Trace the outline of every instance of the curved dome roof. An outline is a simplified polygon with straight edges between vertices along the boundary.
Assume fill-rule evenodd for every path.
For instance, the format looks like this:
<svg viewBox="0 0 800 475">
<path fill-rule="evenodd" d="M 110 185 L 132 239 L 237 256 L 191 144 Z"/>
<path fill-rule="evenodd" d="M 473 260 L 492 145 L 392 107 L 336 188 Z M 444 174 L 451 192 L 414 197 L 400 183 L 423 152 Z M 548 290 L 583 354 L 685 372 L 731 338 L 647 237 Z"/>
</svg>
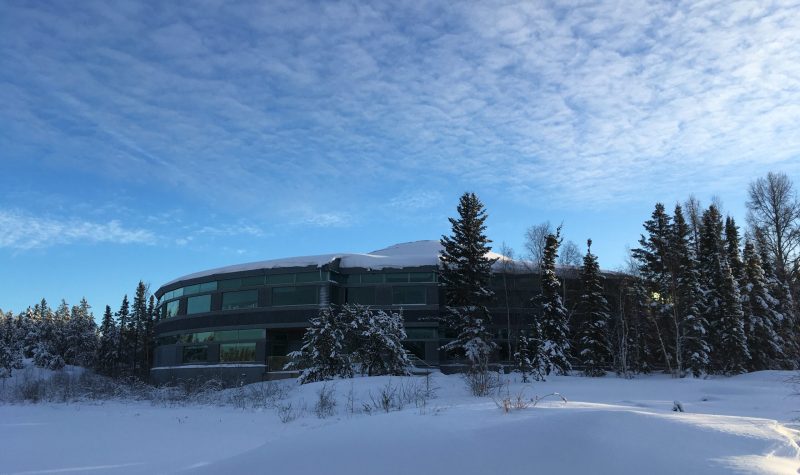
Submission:
<svg viewBox="0 0 800 475">
<path fill-rule="evenodd" d="M 293 257 L 260 261 L 240 264 L 206 270 L 186 275 L 168 282 L 165 286 L 181 281 L 219 274 L 223 274 L 251 270 L 296 267 L 303 267 L 315 265 L 319 267 L 338 259 L 340 268 L 351 268 L 358 267 L 377 270 L 388 268 L 397 268 L 427 266 L 437 266 L 442 247 L 438 240 L 422 240 L 397 244 L 368 253 L 338 253 Z M 508 259 L 498 253 L 490 252 L 487 257 L 504 260 Z"/>
</svg>

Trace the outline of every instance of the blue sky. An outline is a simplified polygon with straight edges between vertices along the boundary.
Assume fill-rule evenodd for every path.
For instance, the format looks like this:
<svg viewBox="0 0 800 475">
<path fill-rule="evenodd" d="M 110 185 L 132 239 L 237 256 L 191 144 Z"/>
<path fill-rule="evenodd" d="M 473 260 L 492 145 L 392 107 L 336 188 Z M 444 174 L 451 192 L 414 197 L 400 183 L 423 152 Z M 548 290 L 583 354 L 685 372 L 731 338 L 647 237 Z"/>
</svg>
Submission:
<svg viewBox="0 0 800 475">
<path fill-rule="evenodd" d="M 746 184 L 773 169 L 800 181 L 800 5 L 780 2 L 385 2 L 58 2 L 0 1 L 0 287 L 0 308 L 20 311 L 43 296 L 53 303 L 64 297 L 72 304 L 85 295 L 99 314 L 106 302 L 114 307 L 142 278 L 155 288 L 176 276 L 216 266 L 286 256 L 342 251 L 365 252 L 403 241 L 437 238 L 446 231 L 460 193 L 474 190 L 487 205 L 489 237 L 521 251 L 525 228 L 542 221 L 563 222 L 566 237 L 582 244 L 589 236 L 604 268 L 619 267 L 657 200 L 672 205 L 694 193 L 706 205 L 714 195 L 744 225 Z"/>
</svg>

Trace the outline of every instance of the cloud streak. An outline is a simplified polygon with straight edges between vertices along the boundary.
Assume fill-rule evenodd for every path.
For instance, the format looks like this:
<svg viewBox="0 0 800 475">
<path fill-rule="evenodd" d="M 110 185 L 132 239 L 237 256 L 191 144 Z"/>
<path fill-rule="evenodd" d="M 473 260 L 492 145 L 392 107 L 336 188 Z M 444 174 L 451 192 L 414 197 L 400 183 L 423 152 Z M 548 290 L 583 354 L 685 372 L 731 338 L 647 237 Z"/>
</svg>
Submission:
<svg viewBox="0 0 800 475">
<path fill-rule="evenodd" d="M 5 104 L 0 119 L 11 127 L 0 131 L 0 144 L 11 159 L 70 164 L 121 179 L 136 171 L 139 179 L 178 189 L 224 208 L 234 203 L 244 209 L 314 226 L 339 226 L 355 217 L 310 212 L 306 209 L 327 209 L 331 195 L 355 215 L 401 203 L 391 198 L 404 188 L 446 184 L 522 197 L 544 193 L 567 206 L 623 202 L 680 188 L 702 189 L 714 175 L 745 182 L 769 165 L 799 174 L 800 136 L 800 8 L 794 4 L 716 1 L 706 2 L 582 2 L 571 5 L 553 2 L 418 3 L 402 5 L 356 2 L 313 3 L 278 1 L 259 4 L 214 2 L 189 10 L 165 3 L 157 23 L 147 6 L 120 7 L 102 2 L 82 2 L 80 12 L 59 4 L 10 3 L 0 22 L 0 100 Z M 365 194 L 385 198 L 364 203 Z M 401 183 L 387 194 L 386 182 Z"/>
<path fill-rule="evenodd" d="M 0 248 L 7 248 L 17 250 L 28 250 L 68 244 L 85 243 L 93 244 L 102 243 L 151 245 L 156 243 L 156 237 L 150 230 L 124 227 L 119 220 L 113 220 L 106 222 L 93 222 L 77 219 L 57 219 L 36 217 L 14 211 L 0 210 Z"/>
</svg>

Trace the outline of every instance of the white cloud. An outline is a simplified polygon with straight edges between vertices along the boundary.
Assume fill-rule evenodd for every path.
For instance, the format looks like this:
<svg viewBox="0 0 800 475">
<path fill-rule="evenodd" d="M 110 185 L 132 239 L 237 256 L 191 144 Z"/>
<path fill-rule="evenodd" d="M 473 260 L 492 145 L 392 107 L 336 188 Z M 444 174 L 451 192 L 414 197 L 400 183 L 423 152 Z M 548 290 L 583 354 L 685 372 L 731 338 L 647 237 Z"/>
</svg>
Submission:
<svg viewBox="0 0 800 475">
<path fill-rule="evenodd" d="M 65 244 L 82 243 L 151 244 L 156 243 L 156 236 L 151 232 L 144 229 L 126 228 L 117 220 L 112 220 L 104 223 L 87 221 L 78 219 L 59 219 L 34 217 L 20 212 L 5 210 L 0 210 L 0 248 L 7 248 L 21 250 L 27 250 Z"/>
<path fill-rule="evenodd" d="M 182 10 L 167 5 L 157 23 L 145 7 L 123 12 L 104 3 L 83 2 L 81 12 L 54 7 L 8 6 L 0 35 L 0 80 L 1 121 L 11 125 L 0 142 L 16 158 L 69 162 L 126 179 L 130 176 L 183 190 L 216 205 L 276 214 L 298 202 L 310 208 L 324 208 L 332 195 L 347 209 L 383 204 L 385 198 L 364 203 L 364 195 L 384 192 L 384 183 L 430 183 L 443 175 L 450 186 L 476 185 L 520 198 L 544 194 L 570 206 L 618 202 L 679 188 L 701 192 L 713 176 L 744 184 L 767 167 L 800 173 L 800 47 L 800 7 L 792 4 L 718 0 L 707 2 L 583 2 L 576 4 L 517 2 L 377 4 L 349 1 L 326 5 L 289 1 Z M 321 226 L 343 226 L 351 217 L 327 213 L 302 215 L 300 222 Z M 59 151 L 33 155 L 44 143 Z"/>
</svg>

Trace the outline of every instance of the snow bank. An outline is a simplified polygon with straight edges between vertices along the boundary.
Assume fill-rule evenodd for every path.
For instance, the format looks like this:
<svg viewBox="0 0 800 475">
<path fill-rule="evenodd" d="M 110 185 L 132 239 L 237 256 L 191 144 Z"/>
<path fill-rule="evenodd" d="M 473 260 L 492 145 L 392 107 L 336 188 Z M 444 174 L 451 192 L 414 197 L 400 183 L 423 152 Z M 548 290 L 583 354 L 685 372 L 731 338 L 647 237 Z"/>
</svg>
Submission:
<svg viewBox="0 0 800 475">
<path fill-rule="evenodd" d="M 143 473 L 257 473 L 398 474 L 402 473 L 475 474 L 588 473 L 640 474 L 794 473 L 799 466 L 798 432 L 789 427 L 798 401 L 790 395 L 794 389 L 784 382 L 792 373 L 769 371 L 734 377 L 702 380 L 649 376 L 630 380 L 615 378 L 554 377 L 544 383 L 524 384 L 510 380 L 506 394 L 531 397 L 557 391 L 570 399 L 566 405 L 556 401 L 540 403 L 537 407 L 503 413 L 491 399 L 470 397 L 461 377 L 436 374 L 429 380 L 437 395 L 422 407 L 410 404 L 401 410 L 364 412 L 358 409 L 387 387 L 425 383 L 424 377 L 362 378 L 298 386 L 292 382 L 281 404 L 301 409 L 294 421 L 282 424 L 277 410 L 263 408 L 244 410 L 227 407 L 157 407 L 143 403 L 0 405 L 0 474 L 65 472 L 122 474 Z M 336 404 L 334 416 L 319 420 L 312 409 L 323 385 L 334 388 Z M 686 413 L 671 412 L 674 400 L 681 401 Z"/>
</svg>

